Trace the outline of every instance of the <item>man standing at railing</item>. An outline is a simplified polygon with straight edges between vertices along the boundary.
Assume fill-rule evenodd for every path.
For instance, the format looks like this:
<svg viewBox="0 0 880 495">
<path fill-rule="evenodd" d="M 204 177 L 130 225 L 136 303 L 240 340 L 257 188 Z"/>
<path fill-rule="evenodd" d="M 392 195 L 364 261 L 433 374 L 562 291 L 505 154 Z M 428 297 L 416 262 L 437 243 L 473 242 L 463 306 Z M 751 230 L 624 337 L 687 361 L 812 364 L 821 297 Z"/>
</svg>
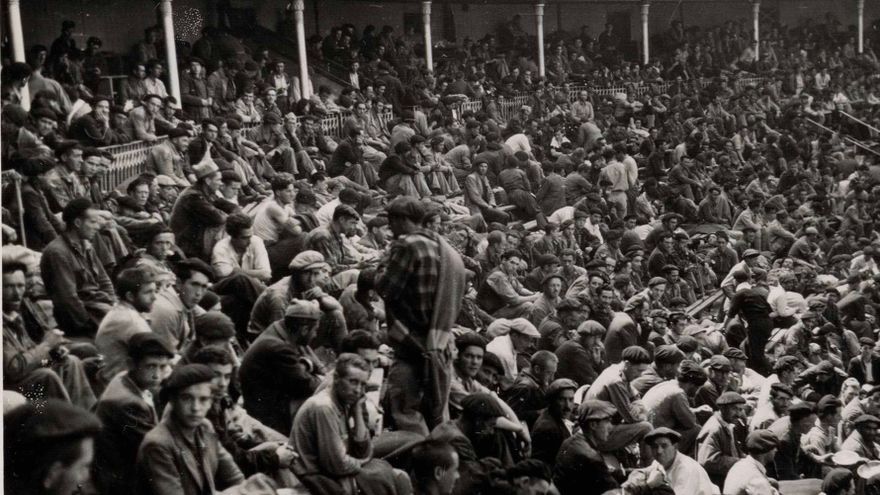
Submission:
<svg viewBox="0 0 880 495">
<path fill-rule="evenodd" d="M 191 57 L 189 61 L 189 71 L 183 73 L 180 78 L 181 94 L 182 105 L 185 112 L 196 121 L 200 121 L 211 117 L 211 107 L 213 103 L 205 77 L 205 72 L 204 61 L 197 57 Z"/>
</svg>

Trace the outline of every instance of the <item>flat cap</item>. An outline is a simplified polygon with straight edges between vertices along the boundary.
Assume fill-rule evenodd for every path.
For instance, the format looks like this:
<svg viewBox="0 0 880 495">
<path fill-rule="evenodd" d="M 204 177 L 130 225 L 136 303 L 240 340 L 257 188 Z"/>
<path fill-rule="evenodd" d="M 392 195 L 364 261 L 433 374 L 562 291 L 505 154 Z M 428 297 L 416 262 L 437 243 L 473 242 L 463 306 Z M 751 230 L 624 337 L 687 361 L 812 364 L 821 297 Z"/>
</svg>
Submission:
<svg viewBox="0 0 880 495">
<path fill-rule="evenodd" d="M 31 450 L 36 446 L 67 439 L 73 439 L 92 436 L 98 433 L 101 429 L 101 422 L 95 415 L 81 408 L 60 400 L 50 399 L 39 404 L 31 402 L 21 405 L 13 409 L 4 415 L 4 439 L 5 447 L 11 452 L 22 450 Z"/>
<path fill-rule="evenodd" d="M 326 263 L 322 254 L 316 251 L 308 250 L 300 253 L 295 256 L 289 265 L 289 270 L 312 270 L 321 268 L 329 270 L 330 266 Z"/>
<path fill-rule="evenodd" d="M 510 331 L 518 333 L 529 336 L 535 338 L 540 338 L 541 335 L 533 324 L 524 318 L 516 318 L 510 321 Z"/>
<path fill-rule="evenodd" d="M 753 249 L 746 249 L 742 256 L 743 258 L 744 259 L 760 255 L 760 251 Z"/>
<path fill-rule="evenodd" d="M 824 477 L 821 488 L 824 493 L 841 493 L 853 483 L 854 475 L 850 469 L 840 468 L 834 468 Z"/>
<path fill-rule="evenodd" d="M 285 310 L 285 318 L 294 318 L 314 320 L 319 320 L 322 315 L 318 301 L 309 301 L 297 299 L 293 299 L 287 306 Z"/>
<path fill-rule="evenodd" d="M 867 414 L 862 414 L 856 418 L 853 422 L 854 426 L 866 425 L 870 425 L 872 424 L 876 426 L 880 426 L 880 419 L 875 416 Z"/>
<path fill-rule="evenodd" d="M 545 254 L 540 254 L 537 258 L 537 266 L 542 267 L 554 264 L 559 264 L 559 260 L 557 256 L 547 253 L 543 253 Z"/>
<path fill-rule="evenodd" d="M 699 347 L 699 343 L 693 336 L 685 335 L 679 338 L 676 346 L 680 349 L 687 354 L 695 352 Z"/>
<path fill-rule="evenodd" d="M 875 341 L 869 337 L 862 337 L 860 338 L 859 339 L 859 344 L 861 345 L 865 345 L 873 348 L 875 345 Z"/>
<path fill-rule="evenodd" d="M 276 113 L 271 111 L 267 112 L 263 115 L 263 123 L 269 125 L 276 125 L 282 123 L 282 117 Z"/>
<path fill-rule="evenodd" d="M 504 412 L 498 404 L 495 398 L 488 393 L 478 392 L 466 396 L 461 402 L 462 414 L 470 418 L 493 418 L 503 416 Z"/>
<path fill-rule="evenodd" d="M 617 409 L 609 402 L 601 400 L 584 400 L 580 405 L 578 411 L 578 418 L 581 423 L 592 420 L 600 420 L 609 418 L 617 413 Z"/>
<path fill-rule="evenodd" d="M 161 394 L 170 399 L 171 395 L 192 385 L 209 382 L 213 381 L 214 373 L 209 366 L 201 364 L 186 364 L 188 365 L 179 366 L 174 369 L 169 377 L 162 386 Z"/>
<path fill-rule="evenodd" d="M 729 359 L 721 355 L 715 355 L 710 358 L 709 363 L 709 368 L 720 371 L 730 371 L 732 368 Z"/>
<path fill-rule="evenodd" d="M 579 388 L 576 382 L 570 379 L 565 378 L 561 378 L 553 381 L 546 389 L 545 396 L 549 398 L 553 397 L 562 391 L 567 389 L 576 390 Z"/>
<path fill-rule="evenodd" d="M 597 321 L 593 320 L 587 320 L 580 323 L 576 331 L 579 335 L 594 336 L 603 336 L 606 332 L 606 328 L 602 324 Z"/>
<path fill-rule="evenodd" d="M 795 356 L 781 356 L 773 365 L 773 371 L 777 373 L 781 371 L 794 368 L 801 363 Z"/>
<path fill-rule="evenodd" d="M 841 401 L 832 395 L 829 394 L 822 397 L 817 404 L 816 411 L 819 413 L 823 413 L 830 409 L 835 409 L 842 406 Z"/>
<path fill-rule="evenodd" d="M 635 346 L 630 346 L 624 349 L 621 355 L 623 361 L 626 361 L 633 364 L 651 364 L 651 359 L 649 353 L 642 347 L 633 345 Z"/>
<path fill-rule="evenodd" d="M 152 332 L 139 332 L 130 337 L 127 343 L 127 348 L 128 356 L 133 360 L 137 361 L 147 356 L 164 356 L 170 358 L 174 357 L 174 353 L 164 339 L 157 334 Z"/>
<path fill-rule="evenodd" d="M 741 360 L 746 360 L 748 359 L 745 353 L 740 348 L 734 347 L 730 347 L 724 351 L 722 355 L 730 360 L 734 359 Z"/>
<path fill-rule="evenodd" d="M 741 404 L 745 404 L 746 400 L 738 393 L 730 391 L 728 391 L 721 394 L 716 400 L 716 405 L 719 406 Z"/>
<path fill-rule="evenodd" d="M 777 395 L 781 393 L 788 395 L 790 397 L 794 397 L 794 392 L 789 385 L 780 382 L 776 382 L 771 384 L 770 391 L 772 395 Z"/>
<path fill-rule="evenodd" d="M 654 277 L 649 280 L 648 285 L 648 286 L 652 288 L 656 286 L 661 285 L 668 284 L 668 282 L 665 278 L 661 277 Z"/>
<path fill-rule="evenodd" d="M 686 360 L 681 363 L 678 372 L 678 378 L 687 382 L 698 384 L 701 386 L 708 380 L 708 376 L 705 370 L 695 362 L 690 360 Z"/>
<path fill-rule="evenodd" d="M 424 210 L 421 203 L 413 197 L 407 196 L 399 196 L 388 205 L 387 210 L 388 216 L 394 216 L 407 218 L 417 222 L 421 220 L 424 215 Z"/>
<path fill-rule="evenodd" d="M 562 281 L 563 285 L 564 284 L 564 280 L 563 276 L 559 273 L 552 273 L 542 278 L 541 285 L 542 286 L 546 285 L 549 281 L 550 281 L 554 279 L 558 279 Z"/>
<path fill-rule="evenodd" d="M 672 443 L 676 443 L 680 440 L 681 436 L 678 432 L 669 428 L 665 427 L 661 427 L 651 430 L 644 438 L 644 442 L 649 443 L 656 439 L 663 438 L 668 438 Z"/>
<path fill-rule="evenodd" d="M 746 443 L 747 448 L 750 452 L 763 453 L 769 452 L 778 447 L 779 439 L 773 432 L 765 429 L 759 429 L 752 432 L 747 436 Z"/>
<path fill-rule="evenodd" d="M 210 340 L 217 340 L 228 339 L 234 337 L 236 332 L 234 322 L 224 313 L 217 311 L 209 311 L 195 319 L 195 333 L 197 337 Z"/>
<path fill-rule="evenodd" d="M 209 159 L 199 163 L 192 166 L 193 172 L 197 179 L 202 179 L 220 171 L 218 165 L 212 160 Z"/>
<path fill-rule="evenodd" d="M 662 345 L 655 350 L 654 357 L 655 364 L 673 364 L 678 363 L 684 360 L 685 355 L 676 345 Z"/>
<path fill-rule="evenodd" d="M 796 402 L 789 406 L 788 413 L 792 422 L 796 422 L 801 420 L 815 413 L 815 408 L 813 404 L 809 402 Z"/>
<path fill-rule="evenodd" d="M 168 131 L 168 139 L 172 139 L 180 137 L 188 136 L 190 135 L 187 129 L 180 127 L 176 127 Z"/>
</svg>

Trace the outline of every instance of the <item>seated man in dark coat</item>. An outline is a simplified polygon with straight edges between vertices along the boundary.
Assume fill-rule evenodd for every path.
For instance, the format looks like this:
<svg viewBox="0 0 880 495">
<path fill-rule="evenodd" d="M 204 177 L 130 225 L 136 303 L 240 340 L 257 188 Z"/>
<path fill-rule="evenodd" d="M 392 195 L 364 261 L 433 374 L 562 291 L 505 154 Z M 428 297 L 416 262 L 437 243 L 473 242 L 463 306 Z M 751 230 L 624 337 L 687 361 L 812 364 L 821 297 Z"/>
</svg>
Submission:
<svg viewBox="0 0 880 495">
<path fill-rule="evenodd" d="M 576 383 L 569 379 L 562 378 L 554 381 L 548 387 L 545 395 L 548 407 L 541 411 L 532 429 L 533 442 L 532 447 L 532 458 L 542 461 L 549 465 L 553 465 L 563 442 L 572 435 L 564 420 L 569 418 L 574 410 L 574 394 L 578 387 Z"/>
<path fill-rule="evenodd" d="M 558 357 L 549 351 L 538 351 L 530 358 L 530 367 L 520 373 L 512 385 L 503 394 L 504 399 L 510 406 L 519 418 L 525 421 L 531 429 L 540 412 L 547 406 L 545 395 L 546 388 L 554 378 L 557 369 Z"/>
<path fill-rule="evenodd" d="M 607 441 L 612 428 L 612 417 L 618 411 L 611 403 L 601 400 L 584 400 L 579 407 L 578 420 L 581 431 L 564 441 L 557 456 L 554 469 L 553 481 L 561 495 L 576 495 L 586 492 L 601 494 L 618 487 L 623 476 L 622 472 L 613 472 L 608 466 L 598 448 Z"/>
</svg>

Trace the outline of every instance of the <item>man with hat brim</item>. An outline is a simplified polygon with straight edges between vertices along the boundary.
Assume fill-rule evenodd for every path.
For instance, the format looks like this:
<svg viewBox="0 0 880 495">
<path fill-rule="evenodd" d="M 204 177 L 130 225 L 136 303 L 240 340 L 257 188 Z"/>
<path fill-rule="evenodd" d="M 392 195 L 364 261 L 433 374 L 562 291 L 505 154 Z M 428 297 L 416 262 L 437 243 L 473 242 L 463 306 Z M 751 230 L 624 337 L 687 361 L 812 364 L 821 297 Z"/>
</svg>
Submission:
<svg viewBox="0 0 880 495">
<path fill-rule="evenodd" d="M 566 422 L 575 410 L 574 395 L 579 385 L 572 380 L 565 378 L 557 378 L 547 388 L 545 396 L 547 401 L 547 407 L 540 413 L 531 430 L 532 442 L 532 458 L 542 461 L 551 466 L 555 463 L 556 457 L 563 442 L 572 435 Z"/>
<path fill-rule="evenodd" d="M 611 470 L 605 462 L 602 452 L 609 439 L 609 435 L 613 428 L 612 418 L 618 411 L 611 403 L 602 400 L 586 399 L 579 405 L 577 422 L 581 431 L 566 439 L 562 444 L 555 462 L 553 480 L 561 495 L 575 495 L 583 493 L 587 486 L 593 493 L 603 493 L 618 487 L 624 473 Z M 648 433 L 651 429 L 649 424 L 643 435 Z"/>
<path fill-rule="evenodd" d="M 304 246 L 306 250 L 316 251 L 323 255 L 324 261 L 329 265 L 330 273 L 337 287 L 341 289 L 356 281 L 359 268 L 365 265 L 350 257 L 343 240 L 356 235 L 361 215 L 351 206 L 344 204 L 339 204 L 334 210 L 331 222 L 327 225 L 317 227 L 306 235 Z"/>
<path fill-rule="evenodd" d="M 780 481 L 801 479 L 804 473 L 803 460 L 799 461 L 799 455 L 801 448 L 801 437 L 810 430 L 816 421 L 815 402 L 797 402 L 790 406 L 787 415 L 777 420 L 767 429 L 776 435 L 779 440 L 777 452 L 772 463 L 768 465 L 768 476 Z"/>
<path fill-rule="evenodd" d="M 151 147 L 147 156 L 145 170 L 156 175 L 172 179 L 174 185 L 180 188 L 188 187 L 196 180 L 187 158 L 192 137 L 189 131 L 181 127 L 176 127 L 168 132 L 169 139 Z"/>
<path fill-rule="evenodd" d="M 766 483 L 769 489 L 769 480 L 766 466 L 771 463 L 776 453 L 779 441 L 775 434 L 768 430 L 760 429 L 750 433 L 746 440 L 746 448 L 748 455 L 735 463 L 727 473 L 722 491 L 726 495 L 746 495 L 754 492 L 746 489 L 751 485 L 755 485 L 762 482 Z"/>
<path fill-rule="evenodd" d="M 841 412 L 842 418 L 840 424 L 841 438 L 846 439 L 853 430 L 853 421 L 864 414 L 874 415 L 880 417 L 880 387 L 875 387 L 870 385 L 866 385 L 861 388 L 861 394 L 854 397 L 844 406 Z"/>
<path fill-rule="evenodd" d="M 487 346 L 487 350 L 498 356 L 504 364 L 505 370 L 505 388 L 516 379 L 520 371 L 529 367 L 529 350 L 535 347 L 541 335 L 534 326 L 524 318 L 516 318 L 512 319 L 498 318 L 489 327 L 487 331 L 491 334 L 497 335 Z"/>
<path fill-rule="evenodd" d="M 672 263 L 674 256 L 674 238 L 671 232 L 663 232 L 656 237 L 657 244 L 649 256 L 647 266 L 647 274 L 653 277 L 662 277 L 664 274 L 664 267 Z"/>
<path fill-rule="evenodd" d="M 424 214 L 421 204 L 413 198 L 398 197 L 387 206 L 390 230 L 398 240 L 388 255 L 386 269 L 376 280 L 376 289 L 385 301 L 389 322 L 389 339 L 395 351 L 395 362 L 389 375 L 390 414 L 399 428 L 425 434 L 448 417 L 448 400 L 452 362 L 446 350 L 451 344 L 450 328 L 458 317 L 466 285 L 465 269 L 459 254 L 438 233 L 418 227 Z M 419 387 L 420 378 L 425 370 L 430 370 L 430 387 Z M 412 404 L 420 404 L 420 409 Z"/>
<path fill-rule="evenodd" d="M 682 445 L 679 433 L 672 429 L 664 427 L 657 427 L 644 438 L 654 462 L 646 468 L 632 472 L 623 487 L 644 488 L 651 489 L 669 486 L 674 494 L 710 495 L 718 491 L 702 466 L 691 457 L 682 453 L 690 451 Z"/>
<path fill-rule="evenodd" d="M 101 429 L 101 421 L 96 417 L 82 408 L 60 400 L 50 400 L 43 402 L 21 404 L 4 414 L 4 447 L 9 453 L 4 460 L 4 486 L 7 493 L 27 494 L 67 495 L 78 491 L 78 485 L 90 484 L 91 456 L 95 437 Z"/>
<path fill-rule="evenodd" d="M 667 289 L 661 302 L 667 307 L 673 307 L 671 302 L 673 299 L 680 298 L 684 300 L 686 307 L 696 302 L 697 298 L 694 288 L 690 282 L 681 276 L 681 269 L 675 265 L 667 265 L 663 267 L 663 277 L 668 281 Z"/>
<path fill-rule="evenodd" d="M 194 56 L 189 58 L 188 65 L 189 70 L 181 72 L 180 83 L 181 104 L 184 112 L 198 122 L 204 119 L 211 118 L 212 114 L 213 99 L 209 91 L 206 78 L 206 68 L 204 60 Z"/>
<path fill-rule="evenodd" d="M 217 198 L 216 194 L 222 182 L 221 174 L 218 166 L 209 156 L 191 167 L 197 181 L 179 195 L 172 209 L 169 226 L 175 234 L 178 247 L 189 257 L 196 257 L 206 261 L 210 260 L 212 247 L 222 236 L 227 213 L 216 206 Z"/>
<path fill-rule="evenodd" d="M 287 305 L 283 318 L 268 326 L 254 341 L 243 356 L 239 373 L 245 408 L 256 419 L 278 432 L 290 431 L 296 410 L 311 396 L 320 382 L 319 376 L 323 374 L 322 363 L 309 344 L 315 337 L 322 314 L 319 302 L 295 299 Z M 274 377 L 270 381 L 265 377 Z"/>
<path fill-rule="evenodd" d="M 652 365 L 645 370 L 642 375 L 634 380 L 631 385 L 638 392 L 640 396 L 644 397 L 646 393 L 654 387 L 666 381 L 675 379 L 678 372 L 679 366 L 685 358 L 685 354 L 674 345 L 665 344 L 657 346 L 654 352 L 653 361 Z"/>
<path fill-rule="evenodd" d="M 616 263 L 622 261 L 624 257 L 620 249 L 620 242 L 623 235 L 623 231 L 614 229 L 609 231 L 603 235 L 604 243 L 597 248 L 593 256 L 594 259 L 604 260 L 609 258 L 614 260 Z"/>
<path fill-rule="evenodd" d="M 24 223 L 16 232 L 24 236 L 30 249 L 41 251 L 64 230 L 64 225 L 51 210 L 47 200 L 49 192 L 43 190 L 43 181 L 46 174 L 54 168 L 56 162 L 48 157 L 35 156 L 27 159 L 10 159 L 9 168 L 18 171 L 23 177 L 20 187 L 21 205 L 16 201 L 10 205 L 10 213 L 16 218 L 23 218 Z"/>
<path fill-rule="evenodd" d="M 165 341 L 150 331 L 132 335 L 127 343 L 128 370 L 117 374 L 110 381 L 95 406 L 95 413 L 104 425 L 96 440 L 95 451 L 95 471 L 97 484 L 103 493 L 126 493 L 135 481 L 135 468 L 138 449 L 144 437 L 159 421 L 153 398 L 157 396 L 162 378 L 170 368 L 174 354 Z"/>
<path fill-rule="evenodd" d="M 610 365 L 600 374 L 587 392 L 586 399 L 596 399 L 610 402 L 617 409 L 622 423 L 614 425 L 606 442 L 602 447 L 603 451 L 612 452 L 631 444 L 640 441 L 652 428 L 651 424 L 634 413 L 633 402 L 637 399 L 631 386 L 631 382 L 640 376 L 652 362 L 650 356 L 644 348 L 637 346 L 631 346 L 624 349 L 619 363 Z"/>
<path fill-rule="evenodd" d="M 642 403 L 647 411 L 648 417 L 655 428 L 661 427 L 672 428 L 681 438 L 679 444 L 683 451 L 692 452 L 700 427 L 695 411 L 691 409 L 689 401 L 707 379 L 706 374 L 698 364 L 691 361 L 683 361 L 675 378 L 663 382 L 647 391 L 643 396 Z"/>
<path fill-rule="evenodd" d="M 542 290 L 541 295 L 532 305 L 528 314 L 528 319 L 537 327 L 545 318 L 556 314 L 556 307 L 562 300 L 561 294 L 563 283 L 563 278 L 557 271 L 544 276 L 541 282 L 540 286 Z"/>
<path fill-rule="evenodd" d="M 704 467 L 714 483 L 721 486 L 730 468 L 737 462 L 744 457 L 734 433 L 734 429 L 739 422 L 745 419 L 745 399 L 737 393 L 728 391 L 720 395 L 716 402 L 717 411 L 708 419 L 699 432 L 696 440 L 697 446 L 697 459 Z"/>
<path fill-rule="evenodd" d="M 852 451 L 864 458 L 870 460 L 880 460 L 880 450 L 877 445 L 877 431 L 880 426 L 880 418 L 869 414 L 863 414 L 853 421 L 854 430 L 849 435 L 840 446 L 840 450 Z"/>
<path fill-rule="evenodd" d="M 206 418 L 212 404 L 214 372 L 206 365 L 192 364 L 177 367 L 163 384 L 160 394 L 162 402 L 166 403 L 166 412 L 156 427 L 146 434 L 137 455 L 136 490 L 142 493 L 177 493 L 183 495 L 196 495 L 230 487 L 243 482 L 245 478 L 229 453 L 219 442 L 217 435 Z M 199 459 L 198 469 L 180 469 L 176 466 L 191 466 L 193 459 Z M 183 440 L 197 438 L 196 444 Z"/>
<path fill-rule="evenodd" d="M 554 253 L 539 249 L 533 249 L 532 255 L 535 267 L 524 277 L 523 284 L 526 288 L 532 291 L 541 291 L 544 279 L 558 272 L 559 268 L 559 259 Z"/>
<path fill-rule="evenodd" d="M 730 362 L 727 358 L 721 355 L 715 355 L 708 361 L 708 369 L 709 379 L 697 392 L 693 403 L 697 406 L 707 405 L 714 409 L 716 401 L 721 394 L 727 390 L 732 369 Z"/>
</svg>

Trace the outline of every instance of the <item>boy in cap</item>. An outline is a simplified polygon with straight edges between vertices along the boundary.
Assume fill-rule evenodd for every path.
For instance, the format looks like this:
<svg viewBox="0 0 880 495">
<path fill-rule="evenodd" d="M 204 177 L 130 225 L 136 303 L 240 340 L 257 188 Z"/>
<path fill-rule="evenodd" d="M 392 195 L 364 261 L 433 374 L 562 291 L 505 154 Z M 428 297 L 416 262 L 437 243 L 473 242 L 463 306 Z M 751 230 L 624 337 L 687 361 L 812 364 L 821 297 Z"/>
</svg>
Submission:
<svg viewBox="0 0 880 495">
<path fill-rule="evenodd" d="M 159 421 L 154 400 L 162 380 L 168 373 L 174 353 L 160 337 L 150 331 L 132 335 L 127 343 L 128 370 L 114 376 L 96 404 L 95 413 L 103 424 L 103 429 L 96 439 L 95 458 L 97 483 L 102 493 L 123 493 L 129 490 L 135 481 L 135 465 L 138 449 L 144 437 Z"/>
<path fill-rule="evenodd" d="M 205 365 L 193 364 L 177 367 L 163 385 L 160 395 L 169 410 L 156 427 L 146 434 L 137 455 L 136 489 L 143 493 L 172 493 L 184 495 L 197 495 L 225 489 L 244 482 L 244 476 L 228 452 L 219 442 L 216 434 L 206 418 L 212 404 L 213 393 L 211 384 L 215 373 Z M 193 459 L 197 461 L 193 470 Z M 183 470 L 177 466 L 187 466 Z"/>
<path fill-rule="evenodd" d="M 760 429 L 750 433 L 747 438 L 746 443 L 747 456 L 735 463 L 727 473 L 722 491 L 726 495 L 746 495 L 753 492 L 746 490 L 749 485 L 758 481 L 765 481 L 769 484 L 766 465 L 773 461 L 778 445 L 778 439 L 775 434 L 767 430 Z"/>
<path fill-rule="evenodd" d="M 703 465 L 715 485 L 721 486 L 729 469 L 744 456 L 734 432 L 735 425 L 745 417 L 745 399 L 736 392 L 724 392 L 716 401 L 717 410 L 702 427 L 697 437 L 697 460 Z"/>
</svg>

